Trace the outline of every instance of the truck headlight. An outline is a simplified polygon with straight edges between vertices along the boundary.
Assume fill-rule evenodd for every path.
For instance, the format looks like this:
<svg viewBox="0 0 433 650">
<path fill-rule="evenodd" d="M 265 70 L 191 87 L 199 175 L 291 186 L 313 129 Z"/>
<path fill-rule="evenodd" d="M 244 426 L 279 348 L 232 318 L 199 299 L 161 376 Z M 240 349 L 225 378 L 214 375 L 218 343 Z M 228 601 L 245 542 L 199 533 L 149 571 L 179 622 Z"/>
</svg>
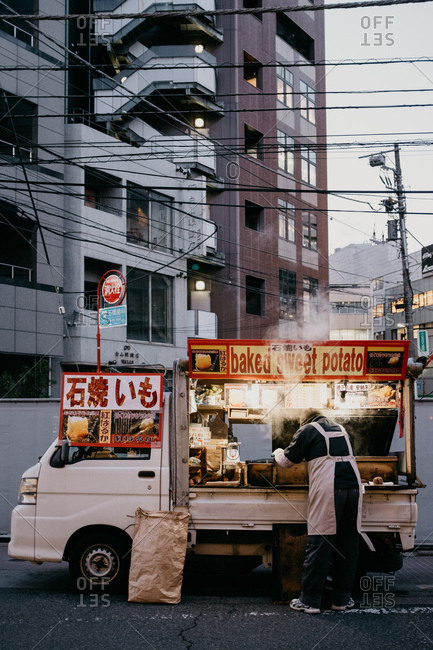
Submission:
<svg viewBox="0 0 433 650">
<path fill-rule="evenodd" d="M 18 504 L 29 504 L 33 505 L 36 504 L 37 487 L 38 479 L 36 478 L 22 478 L 20 484 L 18 496 Z"/>
</svg>

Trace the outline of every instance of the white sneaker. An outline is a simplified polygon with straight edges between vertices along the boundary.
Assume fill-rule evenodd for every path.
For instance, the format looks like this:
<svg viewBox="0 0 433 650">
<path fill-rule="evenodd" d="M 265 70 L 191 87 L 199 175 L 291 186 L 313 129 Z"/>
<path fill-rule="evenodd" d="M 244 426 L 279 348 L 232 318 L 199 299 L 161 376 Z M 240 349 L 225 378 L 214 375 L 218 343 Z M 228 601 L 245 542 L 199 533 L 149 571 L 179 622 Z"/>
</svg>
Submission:
<svg viewBox="0 0 433 650">
<path fill-rule="evenodd" d="M 330 608 L 334 611 L 340 612 L 338 611 L 344 611 L 350 608 L 353 608 L 355 604 L 354 600 L 351 597 L 346 605 L 336 605 L 332 604 Z"/>
<path fill-rule="evenodd" d="M 308 614 L 320 614 L 320 609 L 315 607 L 304 604 L 300 599 L 297 598 L 292 600 L 290 603 L 290 607 L 295 610 L 298 611 L 302 611 Z"/>
</svg>

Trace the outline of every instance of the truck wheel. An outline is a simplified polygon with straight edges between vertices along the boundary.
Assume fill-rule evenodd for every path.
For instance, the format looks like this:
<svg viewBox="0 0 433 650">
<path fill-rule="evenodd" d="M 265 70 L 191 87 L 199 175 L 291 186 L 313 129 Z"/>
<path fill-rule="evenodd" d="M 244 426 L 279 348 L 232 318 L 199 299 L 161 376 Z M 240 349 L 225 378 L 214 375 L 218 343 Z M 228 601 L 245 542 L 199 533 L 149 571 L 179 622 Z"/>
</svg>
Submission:
<svg viewBox="0 0 433 650">
<path fill-rule="evenodd" d="M 70 572 L 75 582 L 76 588 L 80 591 L 115 591 L 126 586 L 129 571 L 131 546 L 119 537 L 102 533 L 100 535 L 94 534 L 81 538 L 71 552 L 69 563 Z"/>
</svg>

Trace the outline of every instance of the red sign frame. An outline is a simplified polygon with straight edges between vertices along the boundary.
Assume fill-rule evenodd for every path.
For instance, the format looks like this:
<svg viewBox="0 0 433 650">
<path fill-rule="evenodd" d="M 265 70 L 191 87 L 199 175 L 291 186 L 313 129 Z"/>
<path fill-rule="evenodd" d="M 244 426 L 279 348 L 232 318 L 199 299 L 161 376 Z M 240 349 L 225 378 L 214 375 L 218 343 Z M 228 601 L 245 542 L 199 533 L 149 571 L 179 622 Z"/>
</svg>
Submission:
<svg viewBox="0 0 433 650">
<path fill-rule="evenodd" d="M 162 374 L 128 373 L 64 373 L 62 379 L 62 391 L 59 432 L 59 443 L 66 439 L 73 446 L 118 447 L 148 447 L 161 448 L 163 389 L 163 378 Z"/>
<path fill-rule="evenodd" d="M 301 381 L 332 380 L 359 380 L 392 381 L 405 379 L 409 350 L 409 341 L 364 341 L 309 341 L 214 339 L 188 339 L 189 375 L 194 378 L 211 379 L 243 379 L 259 381 L 293 379 Z"/>
</svg>

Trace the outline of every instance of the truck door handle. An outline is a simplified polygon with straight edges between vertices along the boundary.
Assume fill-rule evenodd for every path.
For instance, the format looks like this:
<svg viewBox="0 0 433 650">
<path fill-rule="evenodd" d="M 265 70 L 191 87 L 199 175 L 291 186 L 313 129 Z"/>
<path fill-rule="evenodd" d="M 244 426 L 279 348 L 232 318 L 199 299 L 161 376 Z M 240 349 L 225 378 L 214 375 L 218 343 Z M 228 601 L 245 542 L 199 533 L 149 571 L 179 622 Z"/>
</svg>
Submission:
<svg viewBox="0 0 433 650">
<path fill-rule="evenodd" d="M 139 471 L 138 476 L 140 478 L 155 478 L 155 472 L 150 470 L 149 471 L 143 470 L 141 471 Z"/>
</svg>

